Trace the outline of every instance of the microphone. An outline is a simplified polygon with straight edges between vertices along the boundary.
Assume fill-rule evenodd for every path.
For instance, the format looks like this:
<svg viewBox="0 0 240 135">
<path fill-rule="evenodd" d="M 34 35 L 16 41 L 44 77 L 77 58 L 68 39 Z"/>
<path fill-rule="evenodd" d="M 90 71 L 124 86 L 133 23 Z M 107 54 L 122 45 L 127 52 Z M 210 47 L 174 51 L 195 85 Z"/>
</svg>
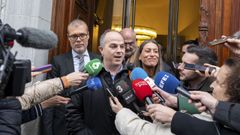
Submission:
<svg viewBox="0 0 240 135">
<path fill-rule="evenodd" d="M 90 61 L 84 66 L 84 71 L 82 72 L 87 72 L 90 76 L 94 76 L 98 75 L 101 70 L 102 70 L 103 66 L 103 65 L 99 59 L 94 59 Z"/>
<path fill-rule="evenodd" d="M 123 80 L 121 80 L 115 84 L 116 92 L 118 96 L 119 94 L 122 99 L 123 97 L 124 102 L 127 104 L 129 104 L 136 100 L 136 98 L 132 90 L 129 86 L 127 82 Z"/>
<path fill-rule="evenodd" d="M 13 29 L 5 31 L 4 34 L 5 38 L 10 39 L 16 39 L 16 41 L 24 47 L 30 47 L 40 49 L 48 49 L 55 48 L 58 42 L 58 38 L 56 34 L 54 32 L 47 30 L 40 30 L 35 28 L 25 27 L 18 30 L 17 31 L 17 32 Z M 6 27 L 8 27 L 7 25 Z"/>
<path fill-rule="evenodd" d="M 93 77 L 89 79 L 88 79 L 86 83 L 86 85 L 74 90 L 70 90 L 69 92 L 69 96 L 79 93 L 84 92 L 82 91 L 89 90 L 94 91 L 98 90 L 102 88 L 102 84 L 99 78 L 97 77 Z"/>
<path fill-rule="evenodd" d="M 156 74 L 158 75 L 156 75 L 154 80 L 158 87 L 167 92 L 173 94 L 179 93 L 189 98 L 190 98 L 190 93 L 182 87 L 178 85 L 180 85 L 180 82 L 176 77 L 169 73 L 162 71 L 158 73 Z"/>
<path fill-rule="evenodd" d="M 152 93 L 153 94 L 151 89 L 147 82 L 142 79 L 137 79 L 132 82 L 132 87 L 134 91 L 136 96 L 140 101 L 145 101 L 149 106 L 149 104 L 153 104 L 153 103 L 150 97 L 152 97 Z"/>
<path fill-rule="evenodd" d="M 214 40 L 208 43 L 209 46 L 212 46 L 217 45 L 223 43 L 227 41 L 227 39 L 231 38 L 240 39 L 240 31 L 237 32 L 232 36 L 227 37 Z"/>
<path fill-rule="evenodd" d="M 141 68 L 137 67 L 133 69 L 130 75 L 130 78 L 131 80 L 142 79 L 147 82 L 151 89 L 152 88 L 156 86 L 156 84 L 154 82 L 154 80 L 152 78 L 148 77 L 147 73 Z M 156 92 L 153 93 L 160 99 L 160 103 L 164 103 L 165 101 L 165 99 L 160 95 Z"/>
</svg>

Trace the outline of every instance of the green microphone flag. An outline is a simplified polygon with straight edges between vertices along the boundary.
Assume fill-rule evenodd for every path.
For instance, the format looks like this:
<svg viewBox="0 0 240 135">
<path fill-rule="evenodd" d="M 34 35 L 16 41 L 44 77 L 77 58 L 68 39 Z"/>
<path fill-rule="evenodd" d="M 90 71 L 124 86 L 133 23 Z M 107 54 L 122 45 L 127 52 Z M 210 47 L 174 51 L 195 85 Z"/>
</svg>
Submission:
<svg viewBox="0 0 240 135">
<path fill-rule="evenodd" d="M 94 59 L 90 61 L 84 66 L 84 72 L 88 73 L 90 76 L 95 76 L 102 70 L 103 66 L 102 62 L 98 59 Z"/>
</svg>

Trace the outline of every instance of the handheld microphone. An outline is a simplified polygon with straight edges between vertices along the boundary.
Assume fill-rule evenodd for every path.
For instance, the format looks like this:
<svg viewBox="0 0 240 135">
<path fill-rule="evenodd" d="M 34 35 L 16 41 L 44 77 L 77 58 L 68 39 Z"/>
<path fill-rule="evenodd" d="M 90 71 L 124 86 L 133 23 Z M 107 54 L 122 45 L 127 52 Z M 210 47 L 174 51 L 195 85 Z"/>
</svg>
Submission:
<svg viewBox="0 0 240 135">
<path fill-rule="evenodd" d="M 154 81 L 155 79 L 155 85 L 156 83 L 158 87 L 167 92 L 173 94 L 179 93 L 189 98 L 190 98 L 190 93 L 182 87 L 178 85 L 180 85 L 180 81 L 175 77 L 169 73 L 162 71 L 158 73 L 157 72 L 157 76 L 156 74 Z"/>
<path fill-rule="evenodd" d="M 93 77 L 89 79 L 88 79 L 86 83 L 86 85 L 74 90 L 70 90 L 69 94 L 70 96 L 75 94 L 80 93 L 86 90 L 89 90 L 94 91 L 98 90 L 102 88 L 102 84 L 100 79 L 97 77 Z"/>
<path fill-rule="evenodd" d="M 94 59 L 90 61 L 84 66 L 84 71 L 82 72 L 87 72 L 90 76 L 94 76 L 98 75 L 101 70 L 102 70 L 103 66 L 102 62 L 98 59 Z"/>
<path fill-rule="evenodd" d="M 147 82 L 150 87 L 152 88 L 156 86 L 156 84 L 155 84 L 153 79 L 149 77 L 148 77 L 147 73 L 141 68 L 137 67 L 133 69 L 130 75 L 130 78 L 131 80 L 142 79 Z M 156 92 L 153 93 L 159 98 L 160 102 L 160 103 L 164 103 L 165 101 L 165 99 L 160 95 Z"/>
<path fill-rule="evenodd" d="M 142 79 L 137 79 L 132 82 L 132 87 L 134 91 L 136 96 L 140 101 L 145 101 L 149 106 L 149 104 L 153 104 L 153 103 L 150 97 L 152 97 L 152 93 L 153 94 L 151 89 L 147 82 Z"/>
<path fill-rule="evenodd" d="M 136 98 L 132 90 L 129 86 L 126 81 L 122 80 L 121 80 L 115 84 L 116 92 L 119 96 L 120 94 L 121 99 L 122 97 L 123 99 L 126 104 L 129 104 L 135 101 L 136 99 Z"/>
<path fill-rule="evenodd" d="M 232 36 L 227 37 L 214 40 L 208 43 L 209 46 L 212 46 L 217 45 L 223 43 L 227 41 L 227 39 L 231 38 L 240 39 L 240 31 L 237 32 Z"/>
<path fill-rule="evenodd" d="M 13 39 L 17 39 L 15 40 L 24 47 L 30 47 L 40 49 L 48 49 L 55 48 L 58 42 L 58 38 L 56 34 L 54 32 L 47 30 L 41 30 L 34 28 L 25 27 L 15 31 L 16 30 L 7 31 L 3 34 L 7 37 L 9 37 Z"/>
</svg>

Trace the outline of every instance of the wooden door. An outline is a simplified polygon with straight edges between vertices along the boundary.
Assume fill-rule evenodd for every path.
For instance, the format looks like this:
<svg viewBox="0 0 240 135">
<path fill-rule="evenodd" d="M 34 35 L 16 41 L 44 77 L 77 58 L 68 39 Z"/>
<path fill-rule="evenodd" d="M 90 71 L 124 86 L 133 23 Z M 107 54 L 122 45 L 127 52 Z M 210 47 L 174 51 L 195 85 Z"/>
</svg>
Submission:
<svg viewBox="0 0 240 135">
<path fill-rule="evenodd" d="M 64 53 L 70 50 L 71 48 L 68 41 L 67 36 L 67 27 L 70 22 L 74 19 L 79 18 L 83 20 L 88 24 L 90 37 L 89 42 L 88 49 L 91 50 L 92 48 L 92 38 L 93 32 L 94 20 L 95 6 L 96 0 L 53 0 L 52 11 L 52 16 L 51 29 L 57 34 L 59 39 L 58 46 L 58 47 L 54 49 L 49 52 L 49 60 L 51 60 L 53 56 Z"/>
<path fill-rule="evenodd" d="M 221 37 L 221 35 L 231 35 L 240 30 L 240 0 L 200 0 L 200 13 L 201 17 L 200 21 L 199 30 L 200 42 L 206 45 L 206 43 L 213 40 Z M 219 62 L 219 66 L 220 64 L 221 66 L 225 59 L 232 55 L 227 48 L 226 48 L 221 45 L 217 45 L 219 46 L 212 47 L 216 52 L 218 56 Z"/>
</svg>

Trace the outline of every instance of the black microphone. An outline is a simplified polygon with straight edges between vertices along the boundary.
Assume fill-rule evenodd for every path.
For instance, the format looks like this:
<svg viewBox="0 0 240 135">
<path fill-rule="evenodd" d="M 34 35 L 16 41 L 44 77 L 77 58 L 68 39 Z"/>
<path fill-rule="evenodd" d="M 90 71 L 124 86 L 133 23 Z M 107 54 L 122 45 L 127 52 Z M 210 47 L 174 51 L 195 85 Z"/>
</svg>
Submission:
<svg viewBox="0 0 240 135">
<path fill-rule="evenodd" d="M 30 47 L 40 49 L 48 49 L 55 48 L 58 42 L 58 38 L 56 34 L 54 32 L 47 30 L 41 30 L 34 28 L 25 27 L 20 29 L 15 32 L 15 30 L 10 30 L 5 32 L 4 34 L 7 38 L 16 39 L 16 41 L 20 44 L 25 47 Z"/>
<path fill-rule="evenodd" d="M 116 92 L 124 101 L 127 105 L 128 105 L 132 104 L 134 108 L 135 108 L 137 112 L 141 112 L 141 110 L 138 105 L 137 105 L 135 101 L 136 101 L 136 97 L 133 91 L 130 86 L 126 81 L 122 80 L 121 80 L 115 84 Z"/>
<path fill-rule="evenodd" d="M 132 90 L 126 81 L 122 80 L 121 80 L 115 84 L 115 87 L 117 95 L 119 95 L 122 99 L 123 97 L 124 102 L 127 104 L 129 104 L 135 101 L 136 99 L 136 98 Z"/>
</svg>

